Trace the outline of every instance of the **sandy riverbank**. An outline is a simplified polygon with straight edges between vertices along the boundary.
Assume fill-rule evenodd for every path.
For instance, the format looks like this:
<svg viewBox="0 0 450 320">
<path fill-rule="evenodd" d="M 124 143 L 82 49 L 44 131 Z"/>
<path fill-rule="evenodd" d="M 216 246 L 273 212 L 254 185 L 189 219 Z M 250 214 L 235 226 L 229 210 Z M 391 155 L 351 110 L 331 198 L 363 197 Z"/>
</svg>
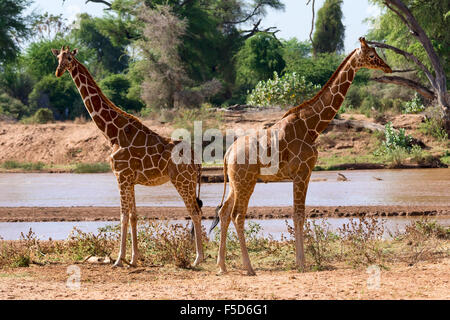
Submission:
<svg viewBox="0 0 450 320">
<path fill-rule="evenodd" d="M 120 211 L 118 207 L 0 207 L 0 222 L 20 222 L 43 221 L 116 221 L 120 220 Z M 374 216 L 446 216 L 450 215 L 450 207 L 446 206 L 337 206 L 327 207 L 323 206 L 321 207 L 307 207 L 307 217 L 345 217 Z M 190 219 L 185 207 L 138 207 L 138 217 L 146 219 Z M 280 219 L 292 217 L 292 207 L 250 207 L 247 213 L 247 218 L 252 219 L 272 219 L 276 218 Z M 214 215 L 214 207 L 203 207 L 203 219 L 212 219 Z"/>
</svg>

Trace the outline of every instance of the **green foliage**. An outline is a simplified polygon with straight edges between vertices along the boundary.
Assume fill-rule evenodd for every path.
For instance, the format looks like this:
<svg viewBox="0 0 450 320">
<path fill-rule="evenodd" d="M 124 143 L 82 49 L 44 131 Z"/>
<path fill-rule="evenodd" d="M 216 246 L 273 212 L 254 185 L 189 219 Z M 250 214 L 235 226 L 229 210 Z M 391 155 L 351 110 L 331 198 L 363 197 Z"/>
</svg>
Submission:
<svg viewBox="0 0 450 320">
<path fill-rule="evenodd" d="M 403 0 L 404 4 L 408 7 L 431 41 L 434 49 L 442 62 L 447 78 L 450 76 L 450 34 L 448 28 L 449 19 L 447 14 L 450 10 L 450 2 L 438 0 Z M 398 16 L 392 11 L 387 9 L 383 1 L 379 0 L 371 0 L 369 1 L 380 6 L 383 10 L 381 15 L 375 18 L 371 19 L 372 28 L 369 32 L 368 37 L 372 39 L 384 42 L 411 53 L 417 57 L 431 70 L 431 64 L 422 45 L 411 36 L 408 28 Z M 418 69 L 418 73 L 424 81 L 426 78 L 423 73 L 416 65 L 409 62 L 402 56 L 386 49 L 385 54 L 391 66 L 406 67 L 414 67 Z"/>
<path fill-rule="evenodd" d="M 75 22 L 77 26 L 72 32 L 72 36 L 79 40 L 80 44 L 89 51 L 89 64 L 91 68 L 90 72 L 96 76 L 102 76 L 108 73 L 121 73 L 128 67 L 129 57 L 125 51 L 125 47 L 114 45 L 107 32 L 103 30 L 104 27 L 107 22 L 107 18 L 94 18 L 85 13 L 78 16 L 78 20 Z"/>
<path fill-rule="evenodd" d="M 100 162 L 102 163 L 77 163 L 74 170 L 74 173 L 99 173 L 110 172 L 111 168 L 109 163 L 104 163 Z"/>
<path fill-rule="evenodd" d="M 333 53 L 325 53 L 323 54 L 318 54 L 313 58 L 308 57 L 296 59 L 297 60 L 292 59 L 288 60 L 284 71 L 287 73 L 295 72 L 301 76 L 304 76 L 306 81 L 318 85 L 323 86 L 329 79 L 341 63 L 343 59 L 343 57 Z"/>
<path fill-rule="evenodd" d="M 100 87 L 105 95 L 118 106 L 124 110 L 128 112 L 133 111 L 138 111 L 145 105 L 139 100 L 133 99 L 129 91 L 131 87 L 131 82 L 125 75 L 121 74 L 114 74 L 106 77 L 99 83 Z"/>
<path fill-rule="evenodd" d="M 10 62 L 16 58 L 20 49 L 18 40 L 21 38 L 24 39 L 29 35 L 29 27 L 27 23 L 28 18 L 23 16 L 23 13 L 30 4 L 30 0 L 0 0 L 0 65 L 5 62 Z"/>
<path fill-rule="evenodd" d="M 425 119 L 425 121 L 424 122 L 420 124 L 419 129 L 421 132 L 425 134 L 433 137 L 440 141 L 444 142 L 448 141 L 448 135 L 446 131 L 443 127 L 443 123 L 439 120 L 434 118 L 428 118 L 430 119 Z"/>
<path fill-rule="evenodd" d="M 385 140 L 383 143 L 383 147 L 388 150 L 393 150 L 398 148 L 405 149 L 409 151 L 412 146 L 412 136 L 405 134 L 405 129 L 401 128 L 397 131 L 393 127 L 391 121 L 385 125 Z"/>
<path fill-rule="evenodd" d="M 35 123 L 44 124 L 50 122 L 51 122 L 54 120 L 53 113 L 50 109 L 45 108 L 41 108 L 37 110 L 33 116 Z"/>
<path fill-rule="evenodd" d="M 287 73 L 280 78 L 276 72 L 273 73 L 273 78 L 266 81 L 260 81 L 248 96 L 247 101 L 248 104 L 258 106 L 281 106 L 283 107 L 297 105 L 303 101 L 313 96 L 320 88 L 305 80 L 305 77 L 301 76 L 294 72 L 292 73 Z"/>
<path fill-rule="evenodd" d="M 54 76 L 58 63 L 57 58 L 52 54 L 51 50 L 52 48 L 59 49 L 64 45 L 68 45 L 72 48 L 78 47 L 77 43 L 68 39 L 60 38 L 56 38 L 52 40 L 40 40 L 40 41 L 31 43 L 26 50 L 24 58 L 24 64 L 26 67 L 28 73 L 37 81 L 43 77 L 50 74 Z M 85 61 L 85 53 L 82 49 L 77 57 L 81 61 Z"/>
<path fill-rule="evenodd" d="M 15 169 L 20 169 L 28 171 L 39 171 L 43 169 L 45 165 L 43 162 L 35 162 L 37 163 L 29 162 L 21 162 L 10 160 L 3 162 L 0 166 L 0 167 L 8 170 Z"/>
<path fill-rule="evenodd" d="M 32 110 L 36 110 L 40 108 L 48 108 L 52 110 L 54 114 L 54 118 L 57 120 L 72 119 L 82 113 L 82 111 L 86 112 L 79 94 L 70 76 L 67 73 L 60 78 L 55 77 L 52 73 L 45 76 L 38 81 L 29 96 L 29 102 Z"/>
<path fill-rule="evenodd" d="M 415 114 L 421 112 L 425 110 L 425 107 L 422 102 L 418 94 L 416 92 L 415 95 L 413 99 L 409 101 L 404 104 L 403 113 L 408 114 Z"/>
<path fill-rule="evenodd" d="M 315 25 L 315 31 L 313 37 L 313 47 L 314 53 L 327 53 L 342 52 L 344 49 L 345 28 L 342 22 L 343 15 L 341 8 L 343 1 L 341 0 L 325 0 L 324 6 L 317 11 L 317 19 Z"/>
<path fill-rule="evenodd" d="M 237 75 L 236 80 L 237 84 L 248 87 L 252 87 L 258 83 L 259 81 L 269 79 L 274 72 L 281 73 L 285 66 L 285 62 L 282 55 L 282 48 L 281 44 L 274 36 L 263 33 L 258 33 L 245 41 L 243 46 L 236 55 L 236 69 Z"/>
<path fill-rule="evenodd" d="M 9 119 L 17 120 L 21 118 L 29 113 L 29 110 L 27 106 L 23 104 L 20 100 L 14 98 L 5 93 L 1 94 L 0 95 L 0 116 L 3 116 Z"/>
</svg>

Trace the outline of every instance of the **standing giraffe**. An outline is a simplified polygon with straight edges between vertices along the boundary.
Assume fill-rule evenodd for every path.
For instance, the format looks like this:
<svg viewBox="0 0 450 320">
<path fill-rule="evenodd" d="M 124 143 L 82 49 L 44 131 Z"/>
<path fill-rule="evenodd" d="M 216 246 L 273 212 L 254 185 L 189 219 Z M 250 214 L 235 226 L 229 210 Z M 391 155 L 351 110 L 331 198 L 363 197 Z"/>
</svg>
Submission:
<svg viewBox="0 0 450 320">
<path fill-rule="evenodd" d="M 227 229 L 231 219 L 235 226 L 239 240 L 242 253 L 243 265 L 249 275 L 255 275 L 247 251 L 244 234 L 244 223 L 249 201 L 258 178 L 266 182 L 270 181 L 293 180 L 294 209 L 293 220 L 295 233 L 296 263 L 297 267 L 304 267 L 303 227 L 305 218 L 305 200 L 310 176 L 317 159 L 318 153 L 315 146 L 315 142 L 320 133 L 325 129 L 337 113 L 354 78 L 356 71 L 361 68 L 378 69 L 388 73 L 392 72 L 391 68 L 378 56 L 374 48 L 369 47 L 364 38 L 360 38 L 361 48 L 356 49 L 348 55 L 319 92 L 311 99 L 287 111 L 282 118 L 270 128 L 266 130 L 262 136 L 250 135 L 239 137 L 230 147 L 227 151 L 224 158 L 224 191 L 221 204 L 216 210 L 216 217 L 211 227 L 210 231 L 217 225 L 220 216 L 221 230 L 220 245 L 217 263 L 220 268 L 220 273 L 226 273 L 225 256 Z M 250 157 L 250 141 L 259 141 L 259 145 L 266 150 L 271 150 L 270 138 L 274 132 L 278 132 L 278 166 L 275 172 L 269 175 L 262 174 L 262 169 L 267 168 L 259 156 L 253 163 Z M 227 179 L 227 171 L 230 184 L 230 191 L 224 203 Z M 244 157 L 245 161 L 235 161 L 240 157 Z M 276 154 L 276 150 L 270 152 Z"/>
<path fill-rule="evenodd" d="M 121 238 L 119 254 L 114 266 L 121 266 L 126 254 L 126 243 L 129 221 L 131 226 L 132 246 L 132 255 L 130 265 L 136 266 L 139 255 L 137 241 L 137 220 L 134 185 L 139 184 L 149 186 L 160 185 L 170 180 L 182 198 L 188 210 L 193 222 L 196 247 L 196 258 L 194 262 L 194 267 L 203 260 L 203 249 L 201 239 L 201 202 L 196 196 L 196 184 L 200 182 L 200 174 L 201 166 L 193 163 L 186 163 L 176 164 L 172 159 L 172 149 L 181 141 L 173 141 L 162 137 L 148 128 L 138 119 L 120 109 L 104 95 L 85 66 L 75 59 L 78 49 L 71 51 L 67 48 L 62 47 L 61 50 L 52 49 L 52 53 L 58 58 L 58 66 L 54 75 L 60 78 L 67 69 L 74 81 L 86 107 L 92 119 L 111 144 L 112 150 L 110 157 L 110 164 L 117 179 L 120 192 L 121 204 Z"/>
</svg>

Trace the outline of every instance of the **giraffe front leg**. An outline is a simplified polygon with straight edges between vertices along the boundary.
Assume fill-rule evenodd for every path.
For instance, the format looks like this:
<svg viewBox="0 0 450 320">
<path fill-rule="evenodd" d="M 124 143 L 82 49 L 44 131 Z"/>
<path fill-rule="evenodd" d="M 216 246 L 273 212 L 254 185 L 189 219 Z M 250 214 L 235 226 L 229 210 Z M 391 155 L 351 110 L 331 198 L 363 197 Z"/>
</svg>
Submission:
<svg viewBox="0 0 450 320">
<path fill-rule="evenodd" d="M 120 243 L 120 247 L 118 257 L 114 265 L 116 267 L 122 267 L 123 265 L 122 260 L 125 259 L 126 251 L 126 244 L 128 229 L 128 223 L 133 201 L 132 200 L 132 196 L 134 196 L 134 192 L 132 192 L 134 186 L 129 187 L 131 186 L 125 182 L 119 185 L 121 200 L 121 228 Z"/>
</svg>

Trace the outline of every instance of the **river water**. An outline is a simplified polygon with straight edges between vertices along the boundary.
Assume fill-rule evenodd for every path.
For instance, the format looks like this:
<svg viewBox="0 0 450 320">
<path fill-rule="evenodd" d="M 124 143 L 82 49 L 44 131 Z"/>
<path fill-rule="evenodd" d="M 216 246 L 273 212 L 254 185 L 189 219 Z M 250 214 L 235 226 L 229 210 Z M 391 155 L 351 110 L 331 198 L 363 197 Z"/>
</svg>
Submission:
<svg viewBox="0 0 450 320">
<path fill-rule="evenodd" d="M 306 200 L 307 206 L 362 206 L 397 205 L 450 206 L 450 169 L 421 169 L 403 170 L 357 170 L 340 172 L 347 177 L 348 181 L 337 181 L 338 171 L 313 172 Z M 82 206 L 120 206 L 119 194 L 113 173 L 94 174 L 0 173 L 0 207 L 59 207 Z M 26 233 L 31 227 L 39 239 L 66 239 L 72 229 L 76 227 L 86 232 L 98 232 L 98 228 L 118 223 L 93 221 L 94 222 L 10 222 L 0 223 L 0 237 L 6 240 L 19 239 L 21 232 Z M 248 206 L 292 206 L 292 182 L 279 182 L 277 183 L 258 183 Z M 136 186 L 136 198 L 138 206 L 149 206 L 166 207 L 183 206 L 183 202 L 172 185 L 168 183 L 162 186 L 152 187 Z M 270 235 L 279 240 L 282 234 L 287 235 L 285 219 L 249 220 L 245 223 L 256 222 L 262 226 L 262 236 Z M 222 196 L 223 183 L 202 184 L 201 197 L 205 206 L 217 206 Z M 404 228 L 404 226 L 417 218 L 413 217 L 386 218 L 386 230 L 393 231 Z M 350 220 L 346 218 L 326 218 L 331 228 L 335 230 Z M 450 225 L 450 217 L 437 218 L 442 225 Z M 204 226 L 209 227 L 210 221 L 203 221 Z M 187 223 L 181 220 L 170 223 Z"/>
<path fill-rule="evenodd" d="M 306 199 L 306 206 L 359 206 L 394 205 L 427 205 L 450 206 L 450 168 L 439 169 L 363 170 L 341 171 L 349 181 L 337 181 L 338 171 L 313 172 Z M 0 207 L 59 207 L 82 206 L 120 206 L 119 194 L 115 178 L 112 173 L 96 174 L 56 174 L 34 173 L 2 173 L 0 177 Z M 291 206 L 293 201 L 293 188 L 291 182 L 278 182 L 274 183 L 258 183 L 250 200 L 249 206 Z M 152 187 L 136 186 L 136 200 L 138 206 L 162 206 L 166 207 L 183 206 L 182 200 L 171 183 L 167 183 L 161 186 Z M 201 191 L 201 198 L 205 206 L 217 206 L 222 196 L 223 188 L 223 183 L 202 184 Z"/>
</svg>

